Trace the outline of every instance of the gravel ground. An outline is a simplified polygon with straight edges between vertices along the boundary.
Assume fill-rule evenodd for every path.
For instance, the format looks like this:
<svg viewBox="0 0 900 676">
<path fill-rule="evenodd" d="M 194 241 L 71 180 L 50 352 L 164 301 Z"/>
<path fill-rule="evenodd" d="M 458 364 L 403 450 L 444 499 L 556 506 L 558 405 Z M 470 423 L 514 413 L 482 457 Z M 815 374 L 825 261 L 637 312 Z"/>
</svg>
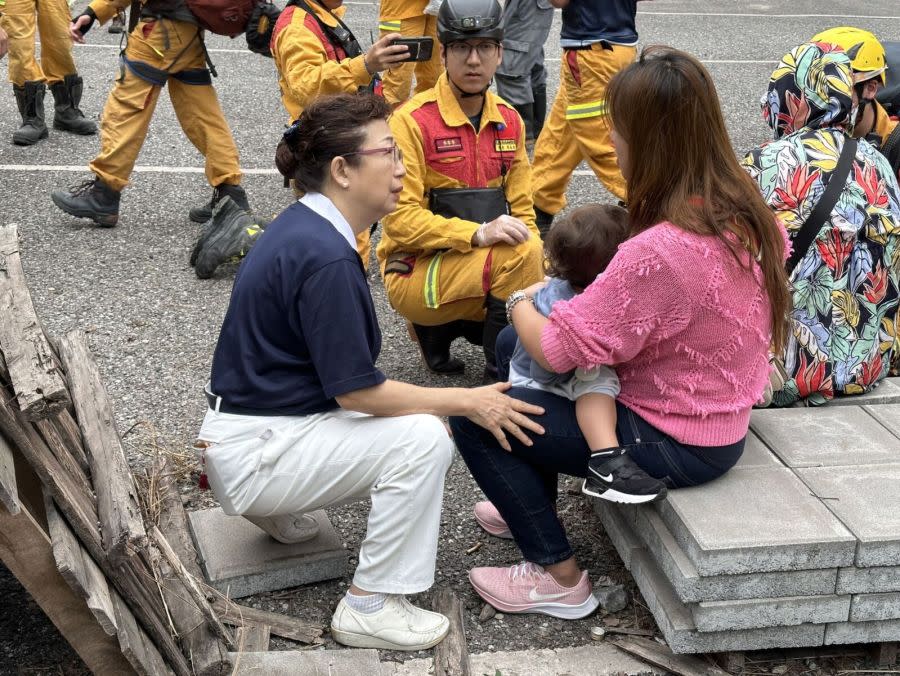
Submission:
<svg viewBox="0 0 900 676">
<path fill-rule="evenodd" d="M 198 281 L 186 263 L 197 229 L 186 218 L 188 208 L 209 198 L 200 157 L 177 126 L 170 104 L 163 96 L 138 163 L 141 168 L 123 197 L 120 226 L 107 231 L 58 212 L 49 201 L 48 191 L 78 182 L 87 175 L 83 168 L 98 150 L 98 140 L 52 132 L 49 140 L 29 149 L 5 145 L 17 115 L 10 92 L 0 98 L 0 170 L 4 187 L 0 194 L 1 220 L 20 224 L 23 259 L 38 312 L 48 331 L 57 335 L 77 326 L 86 330 L 114 405 L 120 431 L 143 422 L 165 448 L 184 452 L 193 440 L 205 408 L 201 392 L 233 280 L 234 268 L 222 268 L 213 280 Z M 706 61 L 716 83 L 737 154 L 769 136 L 759 120 L 757 102 L 774 62 L 789 48 L 828 26 L 850 22 L 875 31 L 885 39 L 900 40 L 896 0 L 870 0 L 852 11 L 895 20 L 847 18 L 848 4 L 834 0 L 776 0 L 765 3 L 737 0 L 659 0 L 641 5 L 638 27 L 644 44 L 667 43 L 691 51 Z M 464 604 L 472 651 L 574 646 L 589 641 L 589 629 L 599 618 L 568 623 L 538 616 L 498 617 L 479 623 L 482 604 L 466 581 L 466 571 L 476 565 L 515 563 L 520 558 L 514 544 L 484 535 L 471 517 L 471 507 L 481 496 L 460 460 L 448 475 L 438 561 L 438 584 L 454 588 Z M 271 169 L 274 146 L 285 119 L 271 62 L 246 52 L 243 42 L 213 36 L 207 41 L 221 76 L 215 83 L 240 150 L 242 166 L 251 170 L 243 182 L 259 214 L 274 214 L 290 202 Z M 0 566 L 0 673 L 83 673 L 84 667 L 5 569 Z M 467 362 L 467 375 L 453 380 L 424 372 L 402 323 L 386 304 L 380 279 L 374 275 L 372 285 L 384 338 L 380 364 L 389 377 L 422 385 L 478 385 L 482 368 L 480 349 L 458 343 L 454 351 Z M 562 482 L 560 512 L 580 561 L 596 579 L 604 575 L 635 590 L 608 540 L 574 485 Z M 96 119 L 113 80 L 117 38 L 97 28 L 88 35 L 88 46 L 76 48 L 76 59 L 85 78 L 84 111 Z M 292 614 L 325 626 L 350 578 L 244 600 L 254 605 Z M 365 528 L 367 505 L 362 503 L 328 512 L 348 549 L 352 569 Z M 365 44 L 376 21 L 376 2 L 348 2 L 348 21 Z M 576 175 L 567 191 L 572 206 L 609 198 L 592 176 Z M 612 623 L 653 626 L 638 595 Z M 558 19 L 547 46 L 550 90 L 559 84 Z M 189 510 L 210 506 L 213 497 L 186 482 L 183 487 Z M 133 444 L 129 459 L 135 472 L 146 464 L 145 444 Z M 806 672 L 827 672 L 821 660 L 813 670 L 803 661 Z M 385 659 L 406 659 L 417 655 L 383 654 Z M 465 552 L 480 542 L 482 547 L 470 555 Z M 289 647 L 277 639 L 272 647 Z"/>
</svg>

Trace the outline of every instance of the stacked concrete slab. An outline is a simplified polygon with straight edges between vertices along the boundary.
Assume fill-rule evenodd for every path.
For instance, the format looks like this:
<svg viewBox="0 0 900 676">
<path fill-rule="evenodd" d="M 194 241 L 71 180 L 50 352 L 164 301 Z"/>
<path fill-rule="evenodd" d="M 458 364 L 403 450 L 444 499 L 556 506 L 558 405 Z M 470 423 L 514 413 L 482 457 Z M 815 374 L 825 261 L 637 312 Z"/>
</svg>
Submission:
<svg viewBox="0 0 900 676">
<path fill-rule="evenodd" d="M 666 500 L 649 506 L 624 507 L 596 500 L 596 510 L 674 653 L 690 653 L 900 640 L 900 387 L 894 378 L 864 397 L 842 400 L 839 406 L 754 411 L 745 453 L 738 465 L 723 477 L 703 486 L 671 491 Z"/>
</svg>

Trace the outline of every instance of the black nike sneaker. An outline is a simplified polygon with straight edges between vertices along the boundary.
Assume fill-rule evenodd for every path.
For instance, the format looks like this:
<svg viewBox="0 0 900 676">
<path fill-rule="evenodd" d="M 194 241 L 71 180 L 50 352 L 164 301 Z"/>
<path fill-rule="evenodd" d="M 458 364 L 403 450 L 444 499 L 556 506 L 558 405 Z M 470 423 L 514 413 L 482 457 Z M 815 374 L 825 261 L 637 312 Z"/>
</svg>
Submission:
<svg viewBox="0 0 900 676">
<path fill-rule="evenodd" d="M 589 461 L 587 477 L 581 489 L 584 494 L 617 503 L 636 504 L 655 501 L 664 498 L 668 489 L 662 482 L 650 476 L 629 458 L 624 448 L 618 447 L 592 452 Z"/>
</svg>

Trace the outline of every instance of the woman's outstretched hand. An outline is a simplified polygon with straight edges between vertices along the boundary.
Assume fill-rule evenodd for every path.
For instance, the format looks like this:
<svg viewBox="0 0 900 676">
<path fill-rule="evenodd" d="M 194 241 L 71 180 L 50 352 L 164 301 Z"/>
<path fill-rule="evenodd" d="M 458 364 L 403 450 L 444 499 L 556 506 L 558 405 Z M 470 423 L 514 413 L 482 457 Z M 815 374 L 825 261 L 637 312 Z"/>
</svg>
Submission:
<svg viewBox="0 0 900 676">
<path fill-rule="evenodd" d="M 466 417 L 492 433 L 505 451 L 512 450 L 505 433 L 511 434 L 527 447 L 533 443 L 524 430 L 540 434 L 544 433 L 544 428 L 525 414 L 540 415 L 544 413 L 544 408 L 502 394 L 512 386 L 507 382 L 476 388 L 469 391 Z"/>
</svg>

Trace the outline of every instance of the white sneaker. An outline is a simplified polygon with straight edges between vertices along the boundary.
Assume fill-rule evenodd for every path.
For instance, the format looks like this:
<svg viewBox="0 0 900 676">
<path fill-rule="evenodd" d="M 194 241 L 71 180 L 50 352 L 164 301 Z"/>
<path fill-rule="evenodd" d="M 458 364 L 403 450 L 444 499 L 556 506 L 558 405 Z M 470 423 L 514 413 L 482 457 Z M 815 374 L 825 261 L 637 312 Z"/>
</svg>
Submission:
<svg viewBox="0 0 900 676">
<path fill-rule="evenodd" d="M 342 598 L 336 609 L 331 622 L 331 632 L 334 639 L 344 645 L 354 647 L 411 651 L 421 650 L 433 647 L 445 637 L 449 630 L 449 621 L 444 615 L 415 607 L 402 595 L 387 595 L 382 609 L 368 615 L 353 610 Z"/>
<path fill-rule="evenodd" d="M 263 530 L 276 540 L 285 544 L 294 544 L 303 542 L 313 539 L 319 534 L 319 524 L 313 516 L 303 513 L 263 517 L 258 517 L 244 515 L 244 518 Z"/>
</svg>

